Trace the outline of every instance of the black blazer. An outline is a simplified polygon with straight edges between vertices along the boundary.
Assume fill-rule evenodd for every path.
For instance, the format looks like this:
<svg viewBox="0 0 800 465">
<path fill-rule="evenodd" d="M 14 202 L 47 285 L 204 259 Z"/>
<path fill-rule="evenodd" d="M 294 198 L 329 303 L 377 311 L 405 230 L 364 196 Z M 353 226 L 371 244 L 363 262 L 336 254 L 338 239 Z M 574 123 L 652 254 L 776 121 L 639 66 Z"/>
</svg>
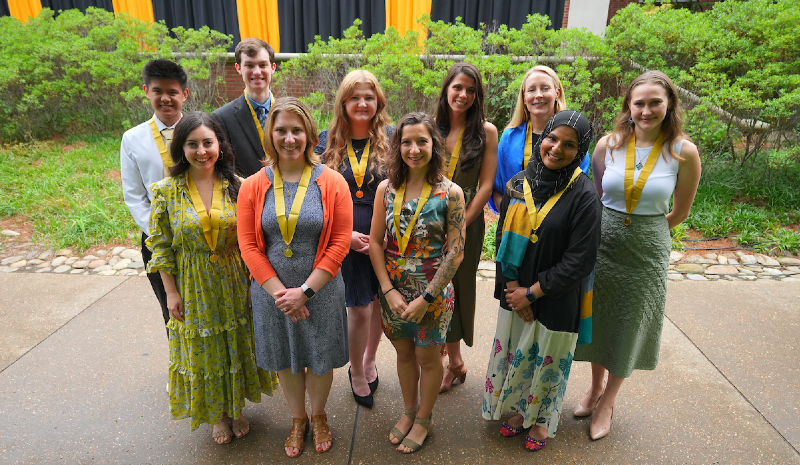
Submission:
<svg viewBox="0 0 800 465">
<path fill-rule="evenodd" d="M 236 162 L 236 171 L 239 176 L 246 178 L 259 171 L 263 166 L 262 162 L 265 158 L 265 154 L 261 144 L 260 137 L 245 97 L 243 93 L 241 96 L 213 112 L 212 116 L 220 123 L 227 135 L 233 150 Z"/>
</svg>

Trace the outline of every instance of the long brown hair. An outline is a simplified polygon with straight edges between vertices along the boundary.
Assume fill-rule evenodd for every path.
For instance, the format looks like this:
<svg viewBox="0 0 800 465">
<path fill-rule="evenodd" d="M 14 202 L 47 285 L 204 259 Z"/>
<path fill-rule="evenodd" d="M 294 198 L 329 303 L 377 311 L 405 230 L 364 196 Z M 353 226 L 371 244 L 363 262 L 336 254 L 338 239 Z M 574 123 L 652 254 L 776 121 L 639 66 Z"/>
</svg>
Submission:
<svg viewBox="0 0 800 465">
<path fill-rule="evenodd" d="M 683 158 L 674 152 L 673 145 L 676 139 L 690 139 L 682 130 L 683 120 L 683 112 L 679 102 L 676 86 L 666 74 L 657 70 L 643 73 L 632 81 L 625 94 L 621 110 L 615 121 L 615 126 L 611 133 L 614 137 L 609 139 L 611 149 L 619 149 L 625 145 L 634 132 L 634 124 L 632 123 L 630 107 L 633 88 L 646 83 L 658 85 L 664 89 L 667 95 L 667 111 L 664 119 L 661 124 L 661 131 L 664 136 L 664 146 L 668 147 L 669 154 L 676 160 L 683 161 Z"/>
<path fill-rule="evenodd" d="M 434 186 L 443 180 L 443 169 L 446 150 L 443 139 L 432 117 L 426 113 L 416 112 L 405 115 L 399 122 L 391 140 L 391 148 L 386 160 L 386 176 L 392 186 L 396 189 L 407 181 L 409 170 L 402 158 L 401 151 L 401 144 L 404 127 L 423 124 L 431 135 L 432 149 L 432 154 L 426 177 L 428 183 Z"/>
<path fill-rule="evenodd" d="M 371 72 L 364 70 L 353 70 L 344 77 L 336 95 L 334 106 L 334 115 L 329 127 L 326 146 L 322 156 L 326 165 L 335 170 L 344 171 L 345 167 L 344 161 L 348 156 L 346 147 L 351 138 L 351 123 L 345 109 L 345 103 L 353 95 L 356 84 L 363 83 L 369 84 L 375 94 L 377 105 L 376 113 L 370 122 L 369 135 L 370 150 L 369 157 L 373 162 L 370 169 L 373 181 L 379 181 L 382 177 L 386 155 L 389 150 L 389 143 L 385 131 L 385 127 L 389 122 L 389 118 L 385 110 L 387 102 L 377 79 Z"/>
<path fill-rule="evenodd" d="M 266 149 L 266 157 L 262 163 L 267 166 L 272 166 L 278 163 L 279 157 L 272 139 L 272 128 L 277 117 L 282 112 L 288 112 L 299 116 L 302 121 L 307 140 L 304 156 L 306 164 L 313 166 L 318 165 L 320 156 L 314 153 L 314 147 L 319 143 L 317 128 L 316 124 L 313 119 L 309 108 L 301 101 L 294 97 L 283 97 L 276 100 L 269 112 L 264 133 L 264 146 Z"/>
<path fill-rule="evenodd" d="M 486 139 L 486 131 L 484 125 L 486 121 L 484 109 L 484 90 L 480 72 L 476 66 L 469 63 L 462 62 L 452 65 L 442 85 L 437 105 L 436 116 L 436 122 L 443 138 L 449 134 L 451 126 L 447 93 L 452 82 L 458 75 L 462 74 L 473 80 L 476 92 L 473 104 L 467 111 L 461 151 L 459 156 L 462 170 L 470 169 L 480 162 L 485 151 Z"/>
</svg>

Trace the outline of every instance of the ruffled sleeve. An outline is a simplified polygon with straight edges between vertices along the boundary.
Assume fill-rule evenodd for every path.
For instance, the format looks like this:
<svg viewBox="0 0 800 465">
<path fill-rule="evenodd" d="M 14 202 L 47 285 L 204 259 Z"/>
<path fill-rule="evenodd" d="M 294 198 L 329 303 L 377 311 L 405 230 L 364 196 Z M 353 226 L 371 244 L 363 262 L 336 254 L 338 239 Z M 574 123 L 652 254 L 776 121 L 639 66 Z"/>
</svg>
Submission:
<svg viewBox="0 0 800 465">
<path fill-rule="evenodd" d="M 168 178 L 151 185 L 151 190 L 154 196 L 152 202 L 149 224 L 150 230 L 150 236 L 146 239 L 145 244 L 152 252 L 152 256 L 147 266 L 147 273 L 154 273 L 160 270 L 172 276 L 176 276 L 177 270 L 173 248 L 173 232 L 170 217 L 170 203 L 174 203 L 176 194 L 175 183 L 171 182 L 172 178 Z"/>
</svg>

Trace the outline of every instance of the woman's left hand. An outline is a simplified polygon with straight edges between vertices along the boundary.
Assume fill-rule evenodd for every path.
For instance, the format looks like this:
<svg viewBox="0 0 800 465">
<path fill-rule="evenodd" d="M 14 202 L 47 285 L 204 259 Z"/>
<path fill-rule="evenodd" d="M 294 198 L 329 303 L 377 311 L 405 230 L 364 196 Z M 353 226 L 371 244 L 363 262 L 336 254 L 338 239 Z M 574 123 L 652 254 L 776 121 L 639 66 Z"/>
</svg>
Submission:
<svg viewBox="0 0 800 465">
<path fill-rule="evenodd" d="M 276 292 L 275 293 L 276 300 L 275 301 L 276 306 L 283 311 L 286 315 L 291 317 L 293 321 L 303 320 L 307 318 L 309 313 L 305 305 L 308 299 L 300 288 L 283 289 Z"/>
<path fill-rule="evenodd" d="M 430 304 L 424 300 L 422 296 L 420 296 L 410 302 L 405 310 L 399 317 L 403 319 L 412 322 L 417 323 L 421 322 Z"/>
</svg>

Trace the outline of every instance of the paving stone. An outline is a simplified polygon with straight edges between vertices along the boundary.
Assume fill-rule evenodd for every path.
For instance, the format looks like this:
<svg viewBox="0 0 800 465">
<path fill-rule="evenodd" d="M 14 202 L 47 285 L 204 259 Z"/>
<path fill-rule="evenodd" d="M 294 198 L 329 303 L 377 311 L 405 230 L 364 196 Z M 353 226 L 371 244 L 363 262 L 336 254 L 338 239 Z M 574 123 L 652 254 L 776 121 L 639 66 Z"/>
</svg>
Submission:
<svg viewBox="0 0 800 465">
<path fill-rule="evenodd" d="M 133 249 L 125 249 L 119 254 L 120 258 L 125 259 L 130 259 L 131 261 L 135 261 L 142 260 L 142 256 L 140 251 Z"/>
<path fill-rule="evenodd" d="M 17 268 L 13 268 L 9 266 L 0 266 L 0 272 L 8 273 L 9 272 L 13 272 L 17 270 Z"/>
<path fill-rule="evenodd" d="M 95 252 L 99 257 L 104 257 L 108 255 L 108 251 L 104 250 L 99 250 Z"/>
<path fill-rule="evenodd" d="M 55 267 L 57 267 L 63 265 L 66 261 L 68 257 L 63 256 L 59 256 L 52 260 L 51 265 Z"/>
<path fill-rule="evenodd" d="M 723 265 L 713 265 L 706 268 L 705 273 L 707 275 L 735 274 L 739 274 L 739 270 L 733 266 Z"/>
<path fill-rule="evenodd" d="M 684 254 L 680 252 L 676 251 L 671 251 L 670 254 L 670 262 L 678 262 L 684 258 Z"/>
<path fill-rule="evenodd" d="M 54 255 L 54 251 L 52 250 L 48 250 L 42 253 L 37 257 L 42 260 L 47 260 L 53 256 Z"/>
<path fill-rule="evenodd" d="M 5 230 L 0 231 L 0 235 L 1 234 L 4 236 L 13 237 L 20 236 L 20 233 L 12 230 L 5 229 Z"/>
<path fill-rule="evenodd" d="M 729 260 L 727 257 L 723 255 L 719 255 L 717 258 L 717 261 L 721 264 L 725 265 L 728 264 L 728 260 Z"/>
<path fill-rule="evenodd" d="M 125 268 L 127 269 L 119 270 L 117 273 L 118 276 L 127 276 L 135 274 L 139 275 L 137 274 L 139 273 L 135 270 L 129 269 Z"/>
<path fill-rule="evenodd" d="M 144 264 L 143 261 L 132 261 L 128 266 L 128 268 L 133 269 L 142 269 L 144 268 Z"/>
<path fill-rule="evenodd" d="M 756 258 L 757 262 L 763 265 L 776 266 L 781 264 L 776 260 L 770 257 L 760 254 L 756 256 Z"/>
<path fill-rule="evenodd" d="M 780 280 L 783 282 L 796 282 L 800 281 L 800 279 L 792 277 L 786 277 Z"/>
<path fill-rule="evenodd" d="M 103 266 L 107 264 L 105 260 L 100 259 L 97 259 L 90 261 L 86 267 L 87 268 L 91 270 L 93 270 Z"/>
<path fill-rule="evenodd" d="M 675 281 L 681 281 L 685 279 L 683 275 L 679 273 L 673 273 L 667 275 L 668 280 Z"/>
<path fill-rule="evenodd" d="M 745 276 L 741 276 L 741 278 L 747 280 L 752 281 L 757 279 L 757 277 L 753 275 L 743 275 Z"/>
<path fill-rule="evenodd" d="M 749 255 L 741 251 L 736 251 L 735 254 L 739 257 L 741 258 L 742 256 L 747 255 Z"/>
<path fill-rule="evenodd" d="M 73 269 L 71 272 L 70 270 L 70 274 L 80 274 L 84 272 L 85 271 L 81 268 L 82 269 Z"/>
<path fill-rule="evenodd" d="M 0 260 L 0 265 L 6 266 L 19 261 L 25 258 L 24 257 L 23 255 L 17 255 L 19 256 L 14 256 L 6 258 L 1 261 Z"/>
<path fill-rule="evenodd" d="M 68 271 L 72 270 L 72 267 L 67 265 L 63 265 L 56 267 L 53 271 L 53 273 L 64 273 Z"/>
<path fill-rule="evenodd" d="M 479 264 L 478 269 L 481 270 L 495 270 L 496 266 L 494 262 L 490 261 L 480 261 Z"/>
<path fill-rule="evenodd" d="M 28 260 L 28 265 L 31 266 L 35 266 L 39 265 L 43 263 L 43 261 L 35 258 Z"/>
<path fill-rule="evenodd" d="M 728 264 L 734 265 L 738 265 L 739 263 L 739 261 L 737 259 L 733 258 L 728 258 Z"/>
<path fill-rule="evenodd" d="M 705 276 L 709 281 L 713 281 L 721 279 L 722 277 L 718 275 L 705 275 Z"/>
<path fill-rule="evenodd" d="M 19 261 L 18 261 L 9 265 L 10 266 L 13 268 L 22 268 L 26 266 L 27 264 L 27 260 L 21 260 Z"/>
<path fill-rule="evenodd" d="M 688 263 L 702 263 L 699 261 L 704 259 L 701 256 L 696 254 L 692 254 L 685 258 L 685 262 Z"/>
<path fill-rule="evenodd" d="M 116 248 L 112 249 L 112 255 L 117 256 L 115 255 L 119 255 L 122 251 L 126 250 L 126 247 L 114 247 Z"/>
<path fill-rule="evenodd" d="M 112 268 L 116 270 L 121 270 L 127 268 L 131 261 L 130 259 L 120 259 L 116 264 L 112 265 Z"/>
<path fill-rule="evenodd" d="M 764 272 L 763 271 L 763 267 L 755 265 L 746 265 L 745 268 L 756 273 Z"/>
<path fill-rule="evenodd" d="M 98 257 L 94 255 L 87 255 L 83 257 L 82 256 L 82 260 L 85 260 L 90 262 L 98 259 Z"/>
<path fill-rule="evenodd" d="M 30 260 L 34 258 L 38 255 L 39 251 L 30 251 L 25 257 L 26 260 Z"/>
<path fill-rule="evenodd" d="M 111 266 L 106 264 L 93 269 L 92 268 L 93 271 L 98 273 L 109 270 L 113 270 Z"/>
<path fill-rule="evenodd" d="M 78 257 L 69 257 L 64 263 L 64 265 L 68 265 L 70 266 L 76 262 L 79 261 Z"/>
<path fill-rule="evenodd" d="M 752 255 L 746 255 L 742 254 L 744 255 L 740 255 L 740 262 L 744 265 L 754 265 L 758 263 L 756 258 Z"/>
<path fill-rule="evenodd" d="M 722 276 L 722 278 L 730 281 L 738 281 L 741 279 L 737 276 L 734 276 L 729 275 L 725 276 Z"/>
<path fill-rule="evenodd" d="M 674 270 L 674 269 L 676 265 L 674 264 L 669 264 L 668 266 L 668 270 Z"/>
<path fill-rule="evenodd" d="M 105 276 L 111 276 L 116 275 L 117 271 L 112 269 L 108 269 L 110 270 L 105 270 L 98 273 L 98 275 Z"/>
<path fill-rule="evenodd" d="M 46 273 L 51 271 L 53 269 L 49 266 L 41 268 L 40 268 L 35 271 L 37 273 Z"/>
<path fill-rule="evenodd" d="M 48 267 L 52 264 L 51 263 L 50 261 L 45 261 L 38 265 L 39 268 Z"/>
<path fill-rule="evenodd" d="M 780 257 L 776 260 L 782 265 L 800 265 L 800 259 L 793 258 L 789 257 Z"/>
<path fill-rule="evenodd" d="M 716 253 L 710 252 L 703 255 L 704 258 L 712 260 L 717 260 L 718 256 Z"/>
<path fill-rule="evenodd" d="M 496 270 L 479 270 L 478 272 L 482 277 L 487 278 L 495 278 L 496 276 Z"/>
<path fill-rule="evenodd" d="M 787 270 L 785 271 L 796 273 L 800 273 L 800 266 L 788 266 L 784 268 Z"/>
<path fill-rule="evenodd" d="M 74 262 L 71 266 L 75 269 L 83 269 L 87 267 L 89 263 L 89 261 L 85 260 L 79 260 Z"/>
<path fill-rule="evenodd" d="M 686 276 L 687 279 L 695 281 L 708 281 L 708 280 L 705 276 L 698 274 L 691 273 L 687 273 Z"/>
<path fill-rule="evenodd" d="M 110 265 L 113 266 L 117 264 L 120 260 L 121 259 L 117 256 L 113 256 L 106 262 Z"/>
<path fill-rule="evenodd" d="M 757 276 L 757 279 L 762 280 L 773 280 L 774 277 L 771 275 L 764 273 Z"/>
<path fill-rule="evenodd" d="M 694 263 L 682 263 L 684 264 L 679 264 L 675 266 L 675 271 L 683 273 L 702 273 L 704 269 L 702 265 Z"/>
<path fill-rule="evenodd" d="M 768 274 L 775 276 L 782 276 L 784 273 L 780 270 L 776 268 L 765 268 L 764 271 L 765 272 Z"/>
<path fill-rule="evenodd" d="M 69 257 L 73 255 L 72 251 L 69 249 L 60 249 L 54 254 L 57 256 L 62 256 Z"/>
<path fill-rule="evenodd" d="M 741 266 L 737 266 L 736 268 L 738 269 L 740 274 L 745 275 L 753 275 L 756 273 L 750 270 L 745 267 Z"/>
</svg>

